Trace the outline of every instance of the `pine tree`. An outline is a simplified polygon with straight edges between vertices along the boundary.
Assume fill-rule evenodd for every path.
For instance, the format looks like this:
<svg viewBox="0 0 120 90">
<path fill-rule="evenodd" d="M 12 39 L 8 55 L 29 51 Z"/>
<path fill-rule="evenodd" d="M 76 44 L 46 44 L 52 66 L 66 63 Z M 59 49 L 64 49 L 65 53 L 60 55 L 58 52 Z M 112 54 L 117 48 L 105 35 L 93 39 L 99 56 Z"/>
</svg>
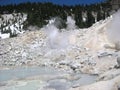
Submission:
<svg viewBox="0 0 120 90">
<path fill-rule="evenodd" d="M 95 24 L 95 19 L 92 14 L 90 10 L 90 13 L 88 10 L 87 15 L 87 27 L 90 27 L 94 22 Z"/>
</svg>

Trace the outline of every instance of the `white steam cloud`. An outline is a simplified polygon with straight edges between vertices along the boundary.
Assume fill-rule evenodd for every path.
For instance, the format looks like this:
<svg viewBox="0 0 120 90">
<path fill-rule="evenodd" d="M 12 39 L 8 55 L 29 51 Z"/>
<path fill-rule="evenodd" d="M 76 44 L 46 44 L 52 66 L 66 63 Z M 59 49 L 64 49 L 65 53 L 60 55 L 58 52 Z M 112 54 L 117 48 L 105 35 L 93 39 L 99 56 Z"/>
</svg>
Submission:
<svg viewBox="0 0 120 90">
<path fill-rule="evenodd" d="M 108 28 L 108 35 L 110 40 L 114 43 L 115 43 L 115 44 L 120 42 L 120 9 L 118 12 L 113 15 L 113 19 L 112 22 L 111 22 L 109 27 Z"/>
<path fill-rule="evenodd" d="M 50 24 L 49 26 L 48 24 L 46 28 L 45 26 L 45 30 L 47 34 L 48 38 L 48 43 L 50 47 L 50 48 L 54 49 L 58 48 L 58 49 L 67 47 L 68 43 L 68 40 L 67 35 L 63 34 L 65 33 L 59 32 L 59 29 L 58 28 L 53 25 L 55 24 Z"/>
<path fill-rule="evenodd" d="M 67 30 L 72 30 L 76 29 L 75 20 L 70 16 L 67 17 L 67 23 L 66 21 L 67 26 Z"/>
<path fill-rule="evenodd" d="M 62 20 L 60 19 L 56 18 L 58 19 L 53 19 L 48 22 L 50 22 L 46 27 L 45 25 L 44 29 L 47 34 L 48 38 L 48 43 L 50 47 L 50 48 L 54 49 L 58 49 L 65 48 L 68 46 L 69 46 L 69 37 L 70 33 L 67 32 L 60 32 L 60 29 L 58 29 L 59 25 L 60 27 L 61 25 L 60 21 L 56 21 L 58 20 Z M 68 29 L 71 30 L 72 30 L 76 28 L 75 21 L 76 20 L 72 19 L 72 17 L 68 16 L 67 19 L 66 25 L 67 23 L 67 30 L 64 30 L 67 31 Z"/>
</svg>

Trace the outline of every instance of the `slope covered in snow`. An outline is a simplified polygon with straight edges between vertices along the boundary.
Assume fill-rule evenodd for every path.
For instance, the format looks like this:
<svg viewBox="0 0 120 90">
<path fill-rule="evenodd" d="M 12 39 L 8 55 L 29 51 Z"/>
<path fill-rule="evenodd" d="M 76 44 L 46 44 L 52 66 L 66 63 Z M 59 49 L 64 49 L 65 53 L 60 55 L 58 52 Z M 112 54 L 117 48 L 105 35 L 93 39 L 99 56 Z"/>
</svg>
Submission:
<svg viewBox="0 0 120 90">
<path fill-rule="evenodd" d="M 27 19 L 27 15 L 22 13 L 14 13 L 12 14 L 7 14 L 1 15 L 0 20 L 0 38 L 4 39 L 7 38 L 17 36 L 19 34 L 23 33 L 24 32 L 23 28 L 23 24 L 26 19 Z"/>
</svg>

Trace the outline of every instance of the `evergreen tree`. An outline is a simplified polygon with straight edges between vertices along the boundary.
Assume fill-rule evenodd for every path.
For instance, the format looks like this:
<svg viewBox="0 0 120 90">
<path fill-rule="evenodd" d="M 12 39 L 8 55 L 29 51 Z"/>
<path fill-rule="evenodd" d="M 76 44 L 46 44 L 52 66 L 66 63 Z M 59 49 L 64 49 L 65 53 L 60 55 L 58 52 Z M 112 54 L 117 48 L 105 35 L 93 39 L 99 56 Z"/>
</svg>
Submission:
<svg viewBox="0 0 120 90">
<path fill-rule="evenodd" d="M 87 27 L 90 27 L 94 22 L 95 24 L 95 19 L 92 14 L 92 13 L 88 11 L 87 14 Z"/>
<path fill-rule="evenodd" d="M 59 17 L 63 19 L 65 22 L 67 18 L 67 16 L 73 16 L 73 14 L 76 22 L 76 25 L 81 28 L 89 27 L 90 26 L 95 22 L 94 19 L 93 15 L 91 13 L 92 11 L 96 13 L 97 13 L 97 21 L 102 20 L 100 19 L 104 19 L 108 16 L 109 16 L 110 9 L 108 9 L 112 7 L 110 6 L 109 1 L 107 1 L 104 3 L 95 4 L 89 5 L 80 5 L 70 6 L 62 5 L 64 6 L 56 5 L 55 5 L 51 3 L 29 3 L 31 2 L 23 3 L 18 5 L 14 5 L 0 6 L 0 13 L 2 14 L 6 12 L 9 13 L 21 13 L 21 14 L 23 18 L 23 13 L 27 14 L 28 15 L 27 18 L 26 22 L 24 22 L 24 28 L 26 28 L 31 25 L 35 26 L 42 27 L 42 26 L 47 24 L 46 20 L 48 20 L 54 17 Z M 82 15 L 82 12 L 87 12 L 87 21 L 85 22 L 83 22 L 82 17 L 83 19 Z M 14 24 L 16 22 L 15 20 Z M 102 7 L 102 12 L 101 10 Z M 107 15 L 106 13 L 107 11 Z M 15 15 L 14 16 L 15 18 Z"/>
</svg>

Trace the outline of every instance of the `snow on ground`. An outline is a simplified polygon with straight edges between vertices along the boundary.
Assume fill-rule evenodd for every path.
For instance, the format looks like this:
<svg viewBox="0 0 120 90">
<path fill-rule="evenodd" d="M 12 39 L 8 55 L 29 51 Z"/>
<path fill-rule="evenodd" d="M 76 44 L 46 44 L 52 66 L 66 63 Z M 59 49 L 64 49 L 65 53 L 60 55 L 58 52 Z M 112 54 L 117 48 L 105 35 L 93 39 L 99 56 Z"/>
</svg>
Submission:
<svg viewBox="0 0 120 90">
<path fill-rule="evenodd" d="M 0 32 L 0 37 L 1 39 L 5 39 L 10 37 L 10 33 L 2 34 Z"/>
<path fill-rule="evenodd" d="M 22 13 L 15 13 L 11 14 L 7 14 L 1 15 L 0 22 L 0 31 L 2 36 L 0 36 L 0 38 L 5 39 L 2 37 L 9 33 L 10 34 L 11 34 L 9 37 L 12 35 L 17 35 L 23 33 L 24 33 L 23 26 L 24 21 L 27 19 L 27 15 Z"/>
</svg>

